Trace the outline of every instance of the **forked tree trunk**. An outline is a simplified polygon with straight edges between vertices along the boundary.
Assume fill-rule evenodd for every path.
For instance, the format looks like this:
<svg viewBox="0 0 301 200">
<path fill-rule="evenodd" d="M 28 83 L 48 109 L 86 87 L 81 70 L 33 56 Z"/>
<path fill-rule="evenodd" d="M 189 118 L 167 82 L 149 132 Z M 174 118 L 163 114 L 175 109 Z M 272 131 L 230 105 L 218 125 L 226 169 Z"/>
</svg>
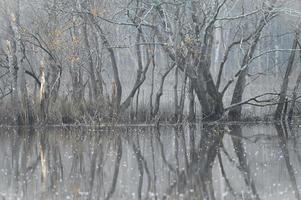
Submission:
<svg viewBox="0 0 301 200">
<path fill-rule="evenodd" d="M 120 111 L 123 112 L 130 106 L 130 102 L 131 100 L 134 96 L 138 89 L 139 89 L 146 79 L 146 74 L 152 60 L 150 55 L 149 54 L 150 49 L 147 49 L 146 52 L 147 61 L 145 65 L 144 66 L 143 57 L 143 52 L 139 44 L 142 38 L 143 38 L 142 31 L 143 30 L 139 30 L 137 36 L 136 43 L 137 43 L 136 47 L 137 61 L 138 66 L 135 83 L 126 99 L 123 101 L 120 107 Z"/>
<path fill-rule="evenodd" d="M 109 53 L 112 67 L 114 78 L 114 83 L 116 90 L 116 94 L 114 104 L 113 106 L 116 111 L 117 115 L 119 113 L 121 104 L 122 90 L 121 82 L 119 76 L 119 71 L 116 57 L 115 52 L 107 38 L 102 28 L 97 22 L 94 18 L 93 16 L 89 16 L 89 19 L 91 22 L 95 27 L 98 32 L 103 44 Z"/>
<path fill-rule="evenodd" d="M 160 81 L 160 85 L 158 90 L 156 94 L 155 103 L 154 111 L 153 113 L 153 117 L 157 116 L 158 112 L 159 112 L 160 104 L 160 99 L 163 94 L 163 90 L 165 79 L 172 69 L 174 68 L 175 64 L 174 64 L 168 68 L 162 76 Z"/>
</svg>

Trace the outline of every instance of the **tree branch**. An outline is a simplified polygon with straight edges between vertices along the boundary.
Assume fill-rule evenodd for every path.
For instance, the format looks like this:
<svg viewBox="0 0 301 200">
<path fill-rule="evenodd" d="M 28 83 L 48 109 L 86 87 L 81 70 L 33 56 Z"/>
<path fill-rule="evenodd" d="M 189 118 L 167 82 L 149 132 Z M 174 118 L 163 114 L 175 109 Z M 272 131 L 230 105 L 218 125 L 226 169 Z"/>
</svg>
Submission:
<svg viewBox="0 0 301 200">
<path fill-rule="evenodd" d="M 278 96 L 281 94 L 277 93 L 263 93 L 265 94 L 258 95 L 256 96 L 241 102 L 233 104 L 229 106 L 224 109 L 226 111 L 232 110 L 237 107 L 245 104 L 250 104 L 251 101 L 259 102 L 261 101 L 257 99 L 265 96 Z M 267 102 L 270 100 L 266 100 L 263 102 Z"/>
</svg>

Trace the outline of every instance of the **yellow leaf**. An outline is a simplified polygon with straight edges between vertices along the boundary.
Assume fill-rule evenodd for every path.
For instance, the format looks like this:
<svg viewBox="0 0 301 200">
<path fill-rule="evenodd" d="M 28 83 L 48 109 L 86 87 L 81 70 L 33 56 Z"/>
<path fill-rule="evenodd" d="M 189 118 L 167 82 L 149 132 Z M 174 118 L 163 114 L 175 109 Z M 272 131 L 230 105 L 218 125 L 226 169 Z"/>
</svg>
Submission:
<svg viewBox="0 0 301 200">
<path fill-rule="evenodd" d="M 93 7 L 91 11 L 91 13 L 94 17 L 98 16 L 98 9 L 95 7 Z"/>
</svg>

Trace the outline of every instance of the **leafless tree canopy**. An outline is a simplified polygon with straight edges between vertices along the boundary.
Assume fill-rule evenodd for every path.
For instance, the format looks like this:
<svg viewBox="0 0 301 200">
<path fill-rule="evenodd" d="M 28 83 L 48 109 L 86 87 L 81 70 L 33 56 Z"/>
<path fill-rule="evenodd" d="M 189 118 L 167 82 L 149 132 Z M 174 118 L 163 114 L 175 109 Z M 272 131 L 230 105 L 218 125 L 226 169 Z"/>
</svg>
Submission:
<svg viewBox="0 0 301 200">
<path fill-rule="evenodd" d="M 197 117 L 210 121 L 223 119 L 241 120 L 245 113 L 270 114 L 277 120 L 286 118 L 291 119 L 298 107 L 299 87 L 301 81 L 300 58 L 300 28 L 301 4 L 296 0 L 110 0 L 2 0 L 0 4 L 0 18 L 2 26 L 0 32 L 0 81 L 1 111 L 7 114 L 1 120 L 11 123 L 28 124 L 39 122 L 60 123 L 85 123 L 93 121 L 108 122 L 154 120 L 167 119 L 173 122 L 192 121 Z"/>
</svg>

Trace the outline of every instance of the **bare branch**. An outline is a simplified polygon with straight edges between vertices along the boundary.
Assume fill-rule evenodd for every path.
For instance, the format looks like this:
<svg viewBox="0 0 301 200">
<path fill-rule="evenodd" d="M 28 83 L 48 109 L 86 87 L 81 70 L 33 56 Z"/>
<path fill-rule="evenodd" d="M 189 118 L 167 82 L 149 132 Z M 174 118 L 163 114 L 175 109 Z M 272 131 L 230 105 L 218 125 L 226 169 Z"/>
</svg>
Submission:
<svg viewBox="0 0 301 200">
<path fill-rule="evenodd" d="M 277 93 L 268 93 L 270 92 L 262 94 L 261 94 L 254 97 L 253 97 L 241 102 L 233 104 L 225 108 L 225 111 L 233 110 L 235 108 L 242 105 L 246 104 L 250 104 L 251 101 L 259 102 L 258 98 L 261 98 L 267 96 L 278 96 L 281 94 Z M 267 100 L 263 101 L 265 102 L 269 101 Z"/>
</svg>

